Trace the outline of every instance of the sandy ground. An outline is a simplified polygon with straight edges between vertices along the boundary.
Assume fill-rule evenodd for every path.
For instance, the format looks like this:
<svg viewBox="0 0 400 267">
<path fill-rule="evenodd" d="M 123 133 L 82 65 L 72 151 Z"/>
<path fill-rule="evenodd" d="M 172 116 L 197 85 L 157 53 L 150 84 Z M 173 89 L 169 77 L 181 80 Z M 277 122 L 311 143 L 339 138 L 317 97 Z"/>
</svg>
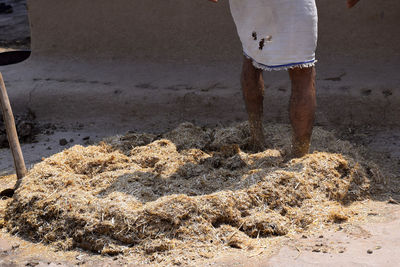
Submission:
<svg viewBox="0 0 400 267">
<path fill-rule="evenodd" d="M 389 204 L 385 202 L 366 201 L 360 204 L 369 211 L 370 217 L 361 225 L 338 225 L 337 229 L 327 231 L 323 229 L 310 235 L 292 238 L 281 241 L 273 250 L 273 256 L 269 254 L 270 249 L 253 251 L 229 250 L 215 258 L 202 261 L 191 262 L 191 266 L 270 266 L 397 266 L 400 259 L 397 250 L 400 239 L 400 234 L 398 230 L 400 226 L 400 207 L 395 204 Z M 120 256 L 112 257 L 103 257 L 78 250 L 65 252 L 40 244 L 34 244 L 28 241 L 10 235 L 3 231 L 0 240 L 0 266 L 74 266 L 78 265 L 91 266 L 119 266 L 123 265 L 136 266 L 145 266 L 138 262 L 133 262 Z"/>
<path fill-rule="evenodd" d="M 327 231 L 323 229 L 318 233 L 305 237 L 299 236 L 295 238 L 282 241 L 274 250 L 274 255 L 265 255 L 264 251 L 247 252 L 239 250 L 231 250 L 214 259 L 207 260 L 203 262 L 193 262 L 193 266 L 399 266 L 400 256 L 396 250 L 400 241 L 400 207 L 397 202 L 385 200 L 368 200 L 359 205 L 368 210 L 370 215 L 365 223 L 352 225 L 338 226 L 337 230 Z M 141 267 L 140 263 L 134 263 L 122 257 L 103 257 L 78 250 L 68 252 L 58 251 L 54 248 L 40 244 L 34 244 L 26 240 L 10 235 L 3 229 L 0 235 L 0 266 L 61 266 L 90 265 L 117 266 L 128 264 Z M 100 123 L 87 120 L 63 123 L 54 123 L 46 128 L 47 121 L 37 121 L 41 128 L 41 132 L 36 138 L 37 142 L 21 145 L 28 167 L 46 157 L 61 151 L 66 148 L 76 144 L 86 145 L 100 140 L 105 137 L 124 133 L 129 130 L 134 130 L 127 124 L 116 127 L 111 120 Z M 340 129 L 328 126 L 336 131 L 338 136 L 364 146 L 373 151 L 384 154 L 393 159 L 398 161 L 398 169 L 393 171 L 400 173 L 400 130 L 389 128 L 374 128 L 368 127 L 360 128 L 344 127 Z M 18 48 L 26 49 L 29 45 L 29 32 L 25 10 L 24 1 L 15 1 L 8 0 L 0 2 L 13 4 L 14 12 L 10 14 L 1 14 L 0 19 L 0 52 Z M 12 159 L 9 149 L 0 149 L 0 177 L 13 172 Z M 140 131 L 160 131 L 170 127 L 170 121 L 165 121 L 164 124 L 145 124 L 141 127 Z M 13 177 L 2 177 L 1 181 L 4 188 L 13 184 Z M 400 188 L 392 188 L 392 197 L 398 200 Z M 225 121 L 232 118 L 219 117 L 213 120 Z M 148 87 L 153 85 L 143 83 L 141 87 Z M 5 209 L 5 202 L 1 201 L 1 207 Z M 68 142 L 60 143 L 63 138 Z M 243 115 L 236 120 L 243 120 Z M 150 119 L 141 116 L 142 120 Z"/>
<path fill-rule="evenodd" d="M 391 206 L 383 203 L 369 202 L 363 203 L 370 208 L 370 218 L 362 226 L 358 225 L 349 226 L 342 229 L 340 226 L 336 230 L 330 231 L 322 231 L 311 236 L 303 236 L 293 240 L 289 240 L 272 256 L 263 256 L 261 250 L 257 256 L 257 252 L 250 255 L 237 254 L 233 255 L 223 255 L 207 264 L 215 264 L 221 266 L 284 266 L 398 266 L 398 257 L 396 254 L 396 248 L 399 244 L 400 238 L 398 231 L 400 224 L 400 210 L 398 206 Z M 375 212 L 379 209 L 379 213 Z"/>
</svg>

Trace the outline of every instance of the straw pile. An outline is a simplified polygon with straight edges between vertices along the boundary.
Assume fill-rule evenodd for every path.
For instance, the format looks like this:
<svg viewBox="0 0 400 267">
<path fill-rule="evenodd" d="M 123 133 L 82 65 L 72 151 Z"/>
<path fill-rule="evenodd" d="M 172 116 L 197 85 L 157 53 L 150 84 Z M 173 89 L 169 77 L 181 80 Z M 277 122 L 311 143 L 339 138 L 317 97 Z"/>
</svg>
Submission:
<svg viewBox="0 0 400 267">
<path fill-rule="evenodd" d="M 315 129 L 313 144 L 314 153 L 300 159 L 285 160 L 290 146 L 290 128 L 286 125 L 272 125 L 264 128 L 271 148 L 261 153 L 246 152 L 249 135 L 246 123 L 224 128 L 204 129 L 185 122 L 176 129 L 161 136 L 133 133 L 108 139 L 95 146 L 83 147 L 78 145 L 45 159 L 34 167 L 25 178 L 6 212 L 6 225 L 10 231 L 36 241 L 54 244 L 62 249 L 82 248 L 93 252 L 111 255 L 122 253 L 137 255 L 150 262 L 179 263 L 198 257 L 211 257 L 221 249 L 229 248 L 254 249 L 258 244 L 255 240 L 304 231 L 313 224 L 331 224 L 345 221 L 352 215 L 342 205 L 366 196 L 372 181 L 380 179 L 375 165 L 363 159 L 359 151 L 347 142 L 337 140 L 332 134 L 321 129 Z"/>
</svg>

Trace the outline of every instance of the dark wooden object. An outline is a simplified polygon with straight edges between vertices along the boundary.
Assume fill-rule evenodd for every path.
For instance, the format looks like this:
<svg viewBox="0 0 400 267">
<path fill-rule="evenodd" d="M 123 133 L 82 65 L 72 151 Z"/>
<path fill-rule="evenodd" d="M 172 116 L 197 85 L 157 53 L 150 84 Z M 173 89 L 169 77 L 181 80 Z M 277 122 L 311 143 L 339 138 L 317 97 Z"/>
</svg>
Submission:
<svg viewBox="0 0 400 267">
<path fill-rule="evenodd" d="M 0 104 L 2 111 L 4 121 L 8 139 L 11 151 L 13 156 L 14 162 L 15 167 L 18 180 L 17 184 L 19 184 L 20 180 L 25 176 L 27 172 L 25 164 L 17 133 L 16 129 L 15 122 L 11 107 L 6 89 L 3 78 L 0 72 Z"/>
</svg>

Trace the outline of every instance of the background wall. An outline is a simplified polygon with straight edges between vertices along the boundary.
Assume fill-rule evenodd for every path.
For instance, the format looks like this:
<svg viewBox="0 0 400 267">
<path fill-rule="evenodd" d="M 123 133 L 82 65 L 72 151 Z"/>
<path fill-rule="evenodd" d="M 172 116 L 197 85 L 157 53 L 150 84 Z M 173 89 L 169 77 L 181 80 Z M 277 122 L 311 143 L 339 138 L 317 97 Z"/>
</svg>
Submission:
<svg viewBox="0 0 400 267">
<path fill-rule="evenodd" d="M 121 57 L 133 57 L 159 59 L 181 59 L 206 61 L 211 60 L 235 60 L 239 57 L 240 45 L 229 10 L 228 0 L 221 0 L 217 5 L 205 0 L 84 0 L 28 0 L 33 49 L 36 53 L 49 52 L 60 54 L 83 53 L 89 55 Z M 319 40 L 318 57 L 325 60 L 340 57 L 350 57 L 354 60 L 369 59 L 372 63 L 382 60 L 398 61 L 400 56 L 400 32 L 398 26 L 400 22 L 400 1 L 394 0 L 377 1 L 371 0 L 362 0 L 354 9 L 348 10 L 345 5 L 345 1 L 318 0 L 319 16 Z"/>
</svg>

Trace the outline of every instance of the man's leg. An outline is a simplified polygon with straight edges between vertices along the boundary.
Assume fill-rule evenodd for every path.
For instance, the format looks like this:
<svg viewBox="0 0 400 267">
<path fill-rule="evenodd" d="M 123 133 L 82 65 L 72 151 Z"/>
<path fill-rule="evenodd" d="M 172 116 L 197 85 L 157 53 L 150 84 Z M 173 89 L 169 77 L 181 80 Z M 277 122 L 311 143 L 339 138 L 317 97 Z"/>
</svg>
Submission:
<svg viewBox="0 0 400 267">
<path fill-rule="evenodd" d="M 310 143 L 315 115 L 316 105 L 315 78 L 316 74 L 314 66 L 309 68 L 298 68 L 290 69 L 289 72 L 292 84 L 292 89 L 290 101 L 290 119 L 293 133 L 292 142 L 292 153 L 294 157 L 301 157 L 305 155 L 309 152 Z"/>
<path fill-rule="evenodd" d="M 265 144 L 263 128 L 262 124 L 263 112 L 264 83 L 262 74 L 262 70 L 255 68 L 252 63 L 252 60 L 245 58 L 244 59 L 241 80 L 242 89 L 248 115 L 250 128 L 251 138 L 251 150 L 261 151 L 265 148 Z"/>
</svg>

